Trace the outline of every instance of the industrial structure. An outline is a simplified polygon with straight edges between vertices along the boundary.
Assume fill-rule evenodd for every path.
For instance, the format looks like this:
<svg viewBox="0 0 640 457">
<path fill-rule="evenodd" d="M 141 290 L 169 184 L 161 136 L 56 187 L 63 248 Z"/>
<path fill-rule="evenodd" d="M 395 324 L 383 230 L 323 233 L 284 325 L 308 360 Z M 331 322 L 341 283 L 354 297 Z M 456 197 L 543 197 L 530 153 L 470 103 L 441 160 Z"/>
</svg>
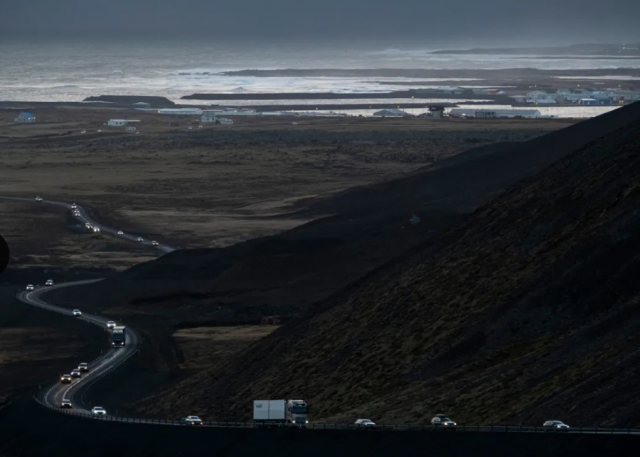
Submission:
<svg viewBox="0 0 640 457">
<path fill-rule="evenodd" d="M 448 113 L 450 117 L 456 117 L 461 118 L 465 117 L 484 118 L 514 118 L 518 117 L 527 118 L 538 118 L 543 117 L 539 110 L 515 109 L 477 109 L 455 108 Z"/>
<path fill-rule="evenodd" d="M 24 124 L 31 124 L 36 122 L 36 118 L 30 113 L 26 112 L 21 112 L 15 119 L 14 117 L 14 122 Z"/>
</svg>

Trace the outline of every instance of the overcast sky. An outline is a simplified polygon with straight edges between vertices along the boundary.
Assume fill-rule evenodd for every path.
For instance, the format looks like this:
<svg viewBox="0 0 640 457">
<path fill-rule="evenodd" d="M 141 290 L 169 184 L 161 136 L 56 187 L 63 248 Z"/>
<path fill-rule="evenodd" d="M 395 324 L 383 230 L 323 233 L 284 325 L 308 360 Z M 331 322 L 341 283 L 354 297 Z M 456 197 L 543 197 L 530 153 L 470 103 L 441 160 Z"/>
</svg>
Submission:
<svg viewBox="0 0 640 457">
<path fill-rule="evenodd" d="M 640 41 L 640 0 L 354 0 L 41 0 L 0 0 L 0 35 L 16 39 L 40 36 L 49 38 L 77 36 L 88 37 L 204 37 L 238 39 L 286 39 L 305 40 L 354 38 L 403 39 L 451 41 L 489 41 L 493 44 L 522 44 L 528 41 L 542 43 L 558 40 L 560 44 L 582 41 Z"/>
</svg>

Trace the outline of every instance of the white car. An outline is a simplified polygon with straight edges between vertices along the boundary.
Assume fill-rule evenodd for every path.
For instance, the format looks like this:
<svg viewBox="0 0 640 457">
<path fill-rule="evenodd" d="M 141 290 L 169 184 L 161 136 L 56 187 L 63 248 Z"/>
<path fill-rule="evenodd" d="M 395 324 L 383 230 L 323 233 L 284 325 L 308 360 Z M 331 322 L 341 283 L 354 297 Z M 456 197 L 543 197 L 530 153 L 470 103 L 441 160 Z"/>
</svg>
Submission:
<svg viewBox="0 0 640 457">
<path fill-rule="evenodd" d="M 72 378 L 80 378 L 82 374 L 80 370 L 79 369 L 75 369 L 71 371 L 71 374 Z"/>
<path fill-rule="evenodd" d="M 356 428 L 372 427 L 376 425 L 374 422 L 369 419 L 357 419 L 355 422 Z"/>
<path fill-rule="evenodd" d="M 78 370 L 81 372 L 88 372 L 89 370 L 88 363 L 80 363 L 78 366 Z"/>
<path fill-rule="evenodd" d="M 454 426 L 458 425 L 449 418 L 442 414 L 438 414 L 432 419 L 431 424 L 434 426 L 440 426 L 450 428 L 456 427 Z"/>
<path fill-rule="evenodd" d="M 557 420 L 551 420 L 544 422 L 543 427 L 544 427 L 549 431 L 555 430 L 558 431 L 567 431 L 570 427 L 566 424 L 561 421 Z"/>
<path fill-rule="evenodd" d="M 76 208 L 77 210 L 77 206 L 74 202 L 71 206 L 71 208 L 75 210 Z"/>
<path fill-rule="evenodd" d="M 142 237 L 138 237 L 137 240 L 139 242 L 143 242 L 144 241 Z"/>
<path fill-rule="evenodd" d="M 29 291 L 33 291 L 34 289 L 34 285 L 30 284 L 29 283 L 26 287 L 26 290 Z"/>
<path fill-rule="evenodd" d="M 54 284 L 53 280 L 51 279 L 50 279 L 45 282 L 45 286 L 53 286 Z"/>
<path fill-rule="evenodd" d="M 152 245 L 154 246 L 158 246 L 160 244 L 156 241 L 152 241 Z"/>
<path fill-rule="evenodd" d="M 44 201 L 43 200 L 41 197 L 37 196 L 35 197 L 35 201 L 40 202 Z"/>
<path fill-rule="evenodd" d="M 106 325 L 106 327 L 111 329 L 115 327 L 116 325 L 117 324 L 113 321 L 108 321 Z"/>
<path fill-rule="evenodd" d="M 124 232 L 122 231 L 118 231 L 117 234 L 120 235 L 124 235 Z"/>
<path fill-rule="evenodd" d="M 72 315 L 77 317 L 82 315 L 81 311 L 79 309 L 75 309 L 73 310 L 72 311 Z"/>
<path fill-rule="evenodd" d="M 94 415 L 98 416 L 102 416 L 106 415 L 106 411 L 103 407 L 97 406 L 96 406 L 91 409 L 91 414 Z"/>
</svg>

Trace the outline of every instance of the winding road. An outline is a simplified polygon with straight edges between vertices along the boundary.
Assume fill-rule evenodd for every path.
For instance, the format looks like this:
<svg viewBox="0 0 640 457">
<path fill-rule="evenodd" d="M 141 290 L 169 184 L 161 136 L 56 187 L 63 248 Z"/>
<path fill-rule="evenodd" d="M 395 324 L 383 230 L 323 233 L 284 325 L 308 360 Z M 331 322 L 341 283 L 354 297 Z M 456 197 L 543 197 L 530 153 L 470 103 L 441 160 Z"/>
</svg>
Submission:
<svg viewBox="0 0 640 457">
<path fill-rule="evenodd" d="M 139 350 L 142 338 L 136 330 L 127 325 L 126 332 L 126 343 L 124 348 L 111 348 L 96 359 L 88 363 L 89 371 L 83 374 L 80 378 L 74 378 L 70 384 L 57 383 L 40 391 L 37 396 L 38 401 L 47 406 L 59 409 L 62 399 L 70 399 L 75 413 L 91 414 L 90 407 L 84 402 L 83 395 L 87 388 L 106 374 L 116 368 Z M 71 310 L 66 308 L 49 304 L 42 298 L 43 294 L 52 290 L 96 282 L 102 279 L 70 282 L 48 287 L 41 287 L 31 291 L 18 292 L 17 299 L 27 304 L 54 312 L 98 326 L 105 331 L 105 339 L 107 339 L 109 331 L 105 325 L 109 319 L 94 315 L 83 313 L 78 317 L 74 317 Z M 86 209 L 79 205 L 73 207 L 73 203 L 45 200 L 37 202 L 33 199 L 1 196 L 0 199 L 33 202 L 39 204 L 49 204 L 62 207 L 72 212 L 77 211 L 80 215 L 75 217 L 82 224 L 89 223 L 93 226 L 100 228 L 100 233 L 115 236 L 159 250 L 167 253 L 176 249 L 164 244 L 153 246 L 151 240 L 137 241 L 139 235 L 129 234 L 118 235 L 118 230 L 105 226 L 90 218 Z M 125 325 L 117 322 L 116 325 Z M 69 372 L 74 368 L 70 367 Z"/>
<path fill-rule="evenodd" d="M 89 371 L 69 384 L 56 383 L 47 387 L 39 392 L 36 398 L 41 404 L 61 412 L 70 412 L 59 407 L 62 399 L 69 399 L 73 405 L 72 413 L 97 418 L 91 415 L 91 407 L 85 403 L 84 394 L 87 388 L 137 353 L 142 342 L 140 334 L 131 327 L 126 326 L 126 345 L 122 348 L 110 348 L 99 357 L 89 363 Z M 46 287 L 40 287 L 32 291 L 23 291 L 17 294 L 17 299 L 27 304 L 64 315 L 71 319 L 78 319 L 104 329 L 106 339 L 109 331 L 106 326 L 108 319 L 103 317 L 84 313 L 76 318 L 70 309 L 50 304 L 41 297 L 47 292 L 56 289 L 101 281 L 102 279 L 77 281 Z M 473 426 L 457 425 L 455 432 L 515 432 L 544 433 L 550 431 L 540 426 Z M 91 219 L 86 209 L 76 204 L 76 209 L 80 214 L 76 218 L 83 223 L 87 223 L 100 228 L 101 234 L 108 234 L 137 243 L 137 235 L 128 234 L 118 235 L 118 230 L 103 225 Z M 640 435 L 640 429 L 586 428 L 572 428 L 563 433 L 602 434 L 619 434 Z M 184 425 L 177 421 L 172 421 L 153 419 L 124 418 L 116 417 L 107 411 L 107 415 L 98 418 L 108 420 L 118 420 L 123 422 L 165 425 Z M 432 426 L 412 425 L 377 425 L 372 429 L 381 430 L 438 430 Z M 334 424 L 310 423 L 306 428 L 321 429 L 357 429 L 353 424 Z M 202 424 L 206 427 L 253 427 L 252 423 L 226 423 L 206 421 Z M 153 246 L 150 240 L 144 240 L 144 245 L 168 253 L 176 249 L 164 244 Z M 71 203 L 44 200 L 38 204 L 52 204 L 74 211 Z M 0 196 L 0 199 L 34 202 L 34 199 Z M 117 321 L 116 325 L 124 325 Z M 68 367 L 70 372 L 73 367 Z"/>
<path fill-rule="evenodd" d="M 156 246 L 151 245 L 153 240 L 147 239 L 142 236 L 128 233 L 118 234 L 119 230 L 105 226 L 91 219 L 86 209 L 79 205 L 76 205 L 76 210 L 81 214 L 75 218 L 83 225 L 88 222 L 93 226 L 99 228 L 101 233 L 117 236 L 117 237 L 141 244 L 157 249 L 166 253 L 172 252 L 176 249 L 165 244 L 160 243 Z M 0 196 L 0 199 L 18 201 L 30 202 L 40 204 L 48 204 L 58 206 L 67 209 L 73 213 L 74 212 L 73 203 L 59 202 L 61 201 L 43 200 L 37 203 L 35 199 L 4 196 Z M 143 238 L 142 242 L 137 241 L 138 237 Z"/>
<path fill-rule="evenodd" d="M 98 358 L 89 363 L 89 371 L 80 378 L 76 378 L 69 384 L 57 383 L 39 392 L 37 399 L 42 403 L 59 409 L 62 399 L 69 399 L 72 403 L 75 411 L 90 414 L 90 407 L 85 404 L 83 398 L 84 390 L 107 373 L 115 368 L 137 352 L 143 338 L 132 328 L 127 326 L 126 344 L 124 348 L 110 349 Z M 90 280 L 62 284 L 49 287 L 45 287 L 32 291 L 19 293 L 17 297 L 22 302 L 54 312 L 98 326 L 105 330 L 105 339 L 108 339 L 106 324 L 109 319 L 84 313 L 78 317 L 74 317 L 69 309 L 49 304 L 40 297 L 43 293 L 55 289 L 80 285 L 100 281 L 98 280 Z M 69 372 L 74 368 L 70 367 Z"/>
</svg>

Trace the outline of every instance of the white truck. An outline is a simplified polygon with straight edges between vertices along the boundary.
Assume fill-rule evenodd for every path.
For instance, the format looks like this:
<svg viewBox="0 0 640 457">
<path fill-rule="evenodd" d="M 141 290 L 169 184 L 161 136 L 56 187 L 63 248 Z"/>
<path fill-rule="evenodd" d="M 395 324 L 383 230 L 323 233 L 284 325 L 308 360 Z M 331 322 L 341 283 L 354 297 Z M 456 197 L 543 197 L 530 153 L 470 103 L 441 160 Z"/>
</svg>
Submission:
<svg viewBox="0 0 640 457">
<path fill-rule="evenodd" d="M 307 416 L 309 408 L 304 400 L 254 400 L 253 407 L 253 419 L 256 427 L 266 427 L 281 426 L 288 424 L 301 428 L 305 428 L 308 421 Z"/>
</svg>

